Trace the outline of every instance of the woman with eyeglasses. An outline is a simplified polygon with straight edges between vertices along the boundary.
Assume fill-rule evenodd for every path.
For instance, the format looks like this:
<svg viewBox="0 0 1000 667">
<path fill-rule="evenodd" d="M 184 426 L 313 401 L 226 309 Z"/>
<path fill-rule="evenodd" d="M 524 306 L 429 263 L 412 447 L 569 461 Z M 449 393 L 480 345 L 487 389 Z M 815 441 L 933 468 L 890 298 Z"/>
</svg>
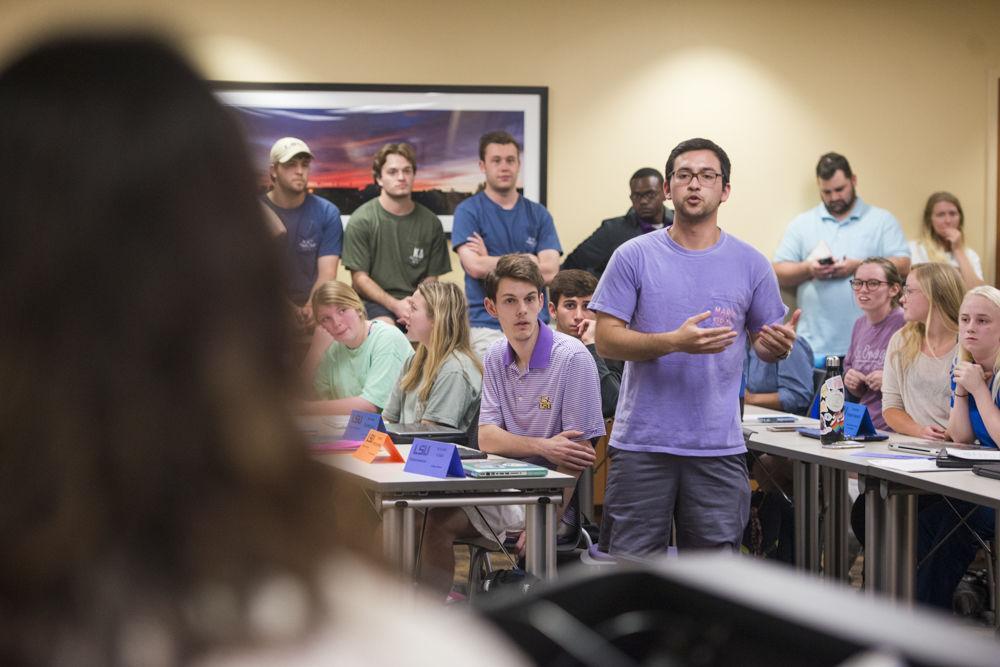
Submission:
<svg viewBox="0 0 1000 667">
<path fill-rule="evenodd" d="M 856 303 L 864 313 L 854 324 L 850 346 L 844 361 L 844 383 L 848 390 L 866 407 L 876 428 L 885 429 L 887 425 L 882 415 L 882 397 L 883 369 L 886 352 L 890 339 L 904 324 L 903 312 L 899 306 L 903 283 L 897 268 L 889 260 L 879 257 L 871 257 L 862 261 L 850 282 Z"/>
<path fill-rule="evenodd" d="M 923 216 L 923 227 L 920 240 L 910 241 L 909 246 L 913 265 L 931 262 L 940 262 L 949 263 L 959 270 L 966 288 L 983 285 L 981 261 L 977 253 L 965 244 L 965 238 L 963 233 L 964 215 L 960 202 L 956 196 L 948 192 L 934 192 L 927 200 Z"/>
</svg>

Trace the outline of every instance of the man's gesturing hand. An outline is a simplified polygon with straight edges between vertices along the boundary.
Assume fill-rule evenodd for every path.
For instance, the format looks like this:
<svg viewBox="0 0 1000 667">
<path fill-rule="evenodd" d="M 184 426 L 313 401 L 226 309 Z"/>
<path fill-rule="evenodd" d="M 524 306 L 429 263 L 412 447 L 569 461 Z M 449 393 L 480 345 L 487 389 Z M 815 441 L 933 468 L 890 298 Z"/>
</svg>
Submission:
<svg viewBox="0 0 1000 667">
<path fill-rule="evenodd" d="M 674 350 L 694 354 L 713 354 L 723 351 L 735 341 L 738 333 L 730 327 L 722 327 L 702 328 L 697 325 L 711 316 L 710 310 L 688 318 L 678 329 L 670 332 Z"/>
</svg>

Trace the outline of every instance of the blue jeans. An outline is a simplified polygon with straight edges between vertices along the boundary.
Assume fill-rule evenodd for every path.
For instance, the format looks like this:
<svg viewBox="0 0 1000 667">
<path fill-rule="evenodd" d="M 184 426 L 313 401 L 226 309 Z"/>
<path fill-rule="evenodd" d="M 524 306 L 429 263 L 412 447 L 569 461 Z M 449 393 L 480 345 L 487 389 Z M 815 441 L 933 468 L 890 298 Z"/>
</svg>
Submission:
<svg viewBox="0 0 1000 667">
<path fill-rule="evenodd" d="M 923 562 L 918 568 L 916 578 L 916 599 L 922 603 L 951 610 L 954 590 L 974 559 L 980 545 L 968 527 L 959 525 L 959 518 L 943 498 L 937 496 L 937 501 L 921 508 L 918 514 L 918 564 Z M 952 499 L 951 503 L 963 517 L 975 508 L 975 510 L 965 522 L 987 543 L 994 538 L 995 513 L 992 509 Z M 923 561 L 933 546 L 940 543 L 955 526 L 959 526 L 924 563 Z"/>
</svg>

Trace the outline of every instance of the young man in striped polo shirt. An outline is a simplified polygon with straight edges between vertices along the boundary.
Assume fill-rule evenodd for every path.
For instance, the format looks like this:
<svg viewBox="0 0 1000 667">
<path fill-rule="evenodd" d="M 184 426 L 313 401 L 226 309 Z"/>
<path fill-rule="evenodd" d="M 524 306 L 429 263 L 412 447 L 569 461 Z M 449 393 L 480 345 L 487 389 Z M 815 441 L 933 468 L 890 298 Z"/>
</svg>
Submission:
<svg viewBox="0 0 1000 667">
<path fill-rule="evenodd" d="M 539 321 L 545 284 L 537 263 L 528 255 L 503 255 L 485 281 L 485 308 L 499 323 L 505 337 L 493 343 L 484 356 L 483 386 L 479 424 L 479 446 L 485 452 L 528 461 L 577 476 L 594 462 L 595 456 L 589 440 L 605 435 L 597 368 L 588 350 L 577 338 L 553 331 Z M 502 539 L 506 532 L 523 530 L 523 506 L 486 506 L 478 508 L 430 510 L 423 545 L 421 579 L 446 595 L 454 577 L 453 541 L 457 538 L 481 535 L 491 538 L 490 526 Z"/>
</svg>

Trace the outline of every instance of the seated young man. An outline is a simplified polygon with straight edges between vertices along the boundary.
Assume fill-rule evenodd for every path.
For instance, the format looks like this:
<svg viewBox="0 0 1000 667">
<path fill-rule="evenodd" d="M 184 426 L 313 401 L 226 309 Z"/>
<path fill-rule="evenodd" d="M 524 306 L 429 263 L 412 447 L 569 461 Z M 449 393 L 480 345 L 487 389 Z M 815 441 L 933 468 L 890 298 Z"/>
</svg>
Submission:
<svg viewBox="0 0 1000 667">
<path fill-rule="evenodd" d="M 488 453 L 524 460 L 576 476 L 593 463 L 595 456 L 589 440 L 605 435 L 597 370 L 589 352 L 578 339 L 552 330 L 539 321 L 545 283 L 537 265 L 528 255 L 504 255 L 484 282 L 486 311 L 498 321 L 506 338 L 495 341 L 485 354 L 478 436 L 480 449 Z M 494 531 L 502 541 L 506 532 L 523 530 L 523 506 L 486 506 L 478 508 L 437 508 L 430 510 L 422 547 L 421 581 L 446 596 L 454 579 L 454 540 L 461 537 L 492 536 Z"/>
<path fill-rule="evenodd" d="M 597 285 L 597 278 L 589 272 L 578 269 L 564 269 L 558 273 L 549 285 L 549 311 L 558 332 L 575 337 L 583 343 L 591 354 L 596 364 L 600 380 L 602 411 L 605 418 L 613 417 L 616 409 L 624 366 L 624 362 L 616 360 L 606 360 L 598 355 L 595 344 L 596 314 L 588 308 L 591 299 Z"/>
</svg>

